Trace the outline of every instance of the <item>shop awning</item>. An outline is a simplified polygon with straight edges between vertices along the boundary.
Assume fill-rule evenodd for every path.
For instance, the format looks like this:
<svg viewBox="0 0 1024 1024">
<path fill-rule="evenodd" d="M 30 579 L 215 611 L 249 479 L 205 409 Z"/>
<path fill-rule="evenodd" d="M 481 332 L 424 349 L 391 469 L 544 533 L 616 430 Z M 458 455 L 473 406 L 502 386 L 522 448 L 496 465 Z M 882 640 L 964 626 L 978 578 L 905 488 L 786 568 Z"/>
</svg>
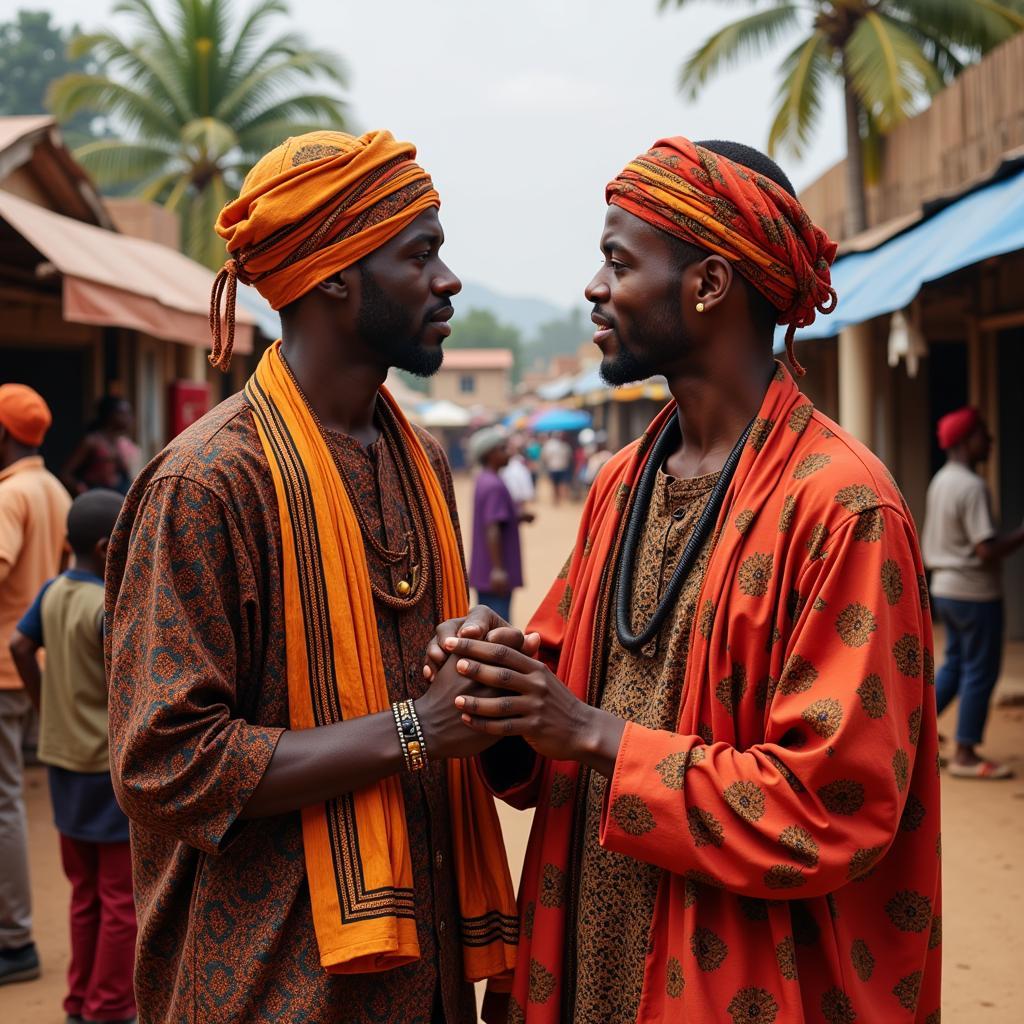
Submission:
<svg viewBox="0 0 1024 1024">
<path fill-rule="evenodd" d="M 70 322 L 129 328 L 166 340 L 206 347 L 210 345 L 209 300 L 214 275 L 206 268 L 177 251 L 154 242 L 122 235 L 57 214 L 8 192 L 0 191 L 0 216 L 63 276 L 63 317 Z M 236 316 L 235 350 L 241 353 L 252 352 L 254 317 L 239 304 Z"/>
<path fill-rule="evenodd" d="M 924 285 L 991 257 L 1024 249 L 1024 171 L 974 191 L 871 251 L 854 253 L 841 258 L 833 265 L 832 280 L 840 299 L 836 311 L 828 316 L 818 316 L 815 323 L 797 333 L 797 341 L 832 337 L 847 327 L 907 307 Z M 784 327 L 776 332 L 776 350 L 783 348 Z"/>
</svg>

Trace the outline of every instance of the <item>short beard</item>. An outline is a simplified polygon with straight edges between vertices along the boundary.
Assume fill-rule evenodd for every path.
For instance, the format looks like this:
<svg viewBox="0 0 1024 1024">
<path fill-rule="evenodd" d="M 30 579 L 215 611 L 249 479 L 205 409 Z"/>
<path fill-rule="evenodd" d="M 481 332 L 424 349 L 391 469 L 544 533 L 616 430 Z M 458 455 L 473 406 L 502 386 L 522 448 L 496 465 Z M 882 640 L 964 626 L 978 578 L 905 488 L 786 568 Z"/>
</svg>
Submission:
<svg viewBox="0 0 1024 1024">
<path fill-rule="evenodd" d="M 645 380 L 658 372 L 652 367 L 647 359 L 627 349 L 620 347 L 620 351 L 613 356 L 604 358 L 599 367 L 600 375 L 608 385 L 615 387 Z"/>
<path fill-rule="evenodd" d="M 443 359 L 442 347 L 427 348 L 423 340 L 427 324 L 421 324 L 418 331 L 406 308 L 392 301 L 379 286 L 370 271 L 361 264 L 357 264 L 361 282 L 361 304 L 357 321 L 357 329 L 362 340 L 371 350 L 377 352 L 387 361 L 387 365 L 424 378 L 432 376 L 440 369 Z"/>
<path fill-rule="evenodd" d="M 614 355 L 603 359 L 598 371 L 606 383 L 614 387 L 642 381 L 663 372 L 667 364 L 679 357 L 688 346 L 684 328 L 680 301 L 675 290 L 657 306 L 648 312 L 643 320 L 636 322 L 631 333 L 644 339 L 644 346 L 636 346 L 622 334 L 614 323 L 620 350 Z"/>
</svg>

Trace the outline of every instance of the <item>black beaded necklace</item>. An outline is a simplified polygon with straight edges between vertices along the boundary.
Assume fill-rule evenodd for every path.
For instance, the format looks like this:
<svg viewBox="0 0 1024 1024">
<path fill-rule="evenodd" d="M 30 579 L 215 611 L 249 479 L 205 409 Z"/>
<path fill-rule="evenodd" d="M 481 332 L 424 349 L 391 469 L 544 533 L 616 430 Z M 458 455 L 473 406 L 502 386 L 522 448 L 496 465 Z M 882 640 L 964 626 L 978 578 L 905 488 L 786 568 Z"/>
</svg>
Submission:
<svg viewBox="0 0 1024 1024">
<path fill-rule="evenodd" d="M 630 508 L 619 563 L 616 590 L 616 629 L 619 642 L 627 649 L 633 651 L 643 648 L 656 636 L 680 594 L 694 562 L 717 518 L 754 422 L 748 424 L 729 455 L 676 567 L 650 620 L 640 633 L 632 633 L 632 603 L 636 555 L 648 513 L 658 472 L 668 455 L 677 448 L 682 439 L 678 417 L 673 415 L 656 439 L 637 485 L 635 496 Z"/>
</svg>

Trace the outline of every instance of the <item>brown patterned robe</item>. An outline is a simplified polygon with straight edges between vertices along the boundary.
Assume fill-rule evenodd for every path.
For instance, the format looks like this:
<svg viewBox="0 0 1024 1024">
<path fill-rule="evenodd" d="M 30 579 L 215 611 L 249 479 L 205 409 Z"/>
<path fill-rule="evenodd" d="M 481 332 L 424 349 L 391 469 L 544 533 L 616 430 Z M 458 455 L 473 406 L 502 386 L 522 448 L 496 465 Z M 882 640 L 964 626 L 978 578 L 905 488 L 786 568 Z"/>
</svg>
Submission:
<svg viewBox="0 0 1024 1024">
<path fill-rule="evenodd" d="M 653 911 L 663 871 L 659 867 L 602 848 L 599 841 L 601 816 L 608 780 L 595 771 L 590 776 L 580 870 L 580 894 L 576 941 L 577 985 L 574 1024 L 634 1024 L 640 1000 Z M 618 717 L 655 729 L 673 729 L 678 716 L 689 641 L 699 591 L 711 550 L 706 542 L 695 562 L 675 606 L 658 636 L 639 652 L 628 651 L 617 640 L 613 602 L 604 645 L 606 664 L 600 707 Z M 719 474 L 686 479 L 675 478 L 660 470 L 638 549 L 632 606 L 632 630 L 639 633 L 649 620 L 691 536 Z"/>
<path fill-rule="evenodd" d="M 242 822 L 238 817 L 270 761 L 277 740 L 288 723 L 279 519 L 273 482 L 249 407 L 237 394 L 191 427 L 149 465 L 129 495 L 108 558 L 107 618 L 112 766 L 119 797 L 132 822 L 133 865 L 140 928 L 136 980 L 140 1024 L 226 1024 L 273 1021 L 307 1024 L 405 1024 L 443 1021 L 461 1024 L 476 1020 L 472 988 L 464 982 L 451 863 L 447 792 L 441 765 L 402 779 L 417 904 L 418 962 L 380 975 L 329 975 L 321 968 L 313 928 L 298 813 Z M 395 465 L 381 441 L 365 449 L 344 435 L 330 434 L 328 445 L 357 492 L 368 523 L 388 547 L 401 547 L 409 525 Z M 429 594 L 417 608 L 401 614 L 377 605 L 377 623 L 385 672 L 393 700 L 422 693 L 421 658 L 439 615 Z M 457 522 L 450 473 L 442 449 L 428 434 L 420 433 Z M 390 571 L 369 554 L 372 578 L 391 591 L 410 567 L 401 563 Z"/>
</svg>

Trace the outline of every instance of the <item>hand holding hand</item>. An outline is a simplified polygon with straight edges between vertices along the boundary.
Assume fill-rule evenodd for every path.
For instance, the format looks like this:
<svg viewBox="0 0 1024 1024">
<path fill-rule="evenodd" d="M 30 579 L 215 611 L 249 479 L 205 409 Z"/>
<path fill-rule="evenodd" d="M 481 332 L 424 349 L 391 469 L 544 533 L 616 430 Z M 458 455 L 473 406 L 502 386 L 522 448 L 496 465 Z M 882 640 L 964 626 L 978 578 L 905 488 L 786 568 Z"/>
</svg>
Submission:
<svg viewBox="0 0 1024 1024">
<path fill-rule="evenodd" d="M 451 659 L 437 670 L 427 691 L 414 702 L 426 743 L 428 757 L 433 760 L 472 757 L 491 746 L 499 738 L 475 731 L 467 727 L 455 702 L 458 696 L 469 693 L 493 697 L 497 692 L 480 686 L 456 671 L 455 660 Z"/>
<path fill-rule="evenodd" d="M 532 633 L 528 639 L 522 632 L 507 623 L 486 605 L 476 605 L 465 617 L 449 619 L 438 625 L 435 636 L 427 648 L 424 675 L 427 679 L 432 679 L 435 672 L 448 660 L 448 653 L 442 646 L 448 638 L 461 637 L 486 640 L 492 643 L 504 645 L 533 657 L 539 652 L 540 636 Z"/>
<path fill-rule="evenodd" d="M 520 735 L 541 755 L 553 759 L 579 761 L 608 776 L 612 774 L 625 722 L 620 719 L 581 701 L 542 663 L 506 645 L 456 636 L 444 639 L 444 650 L 453 655 L 457 673 L 481 685 L 509 692 L 496 696 L 485 696 L 474 690 L 458 694 L 454 704 L 464 712 L 463 721 L 473 729 L 496 738 Z"/>
</svg>

